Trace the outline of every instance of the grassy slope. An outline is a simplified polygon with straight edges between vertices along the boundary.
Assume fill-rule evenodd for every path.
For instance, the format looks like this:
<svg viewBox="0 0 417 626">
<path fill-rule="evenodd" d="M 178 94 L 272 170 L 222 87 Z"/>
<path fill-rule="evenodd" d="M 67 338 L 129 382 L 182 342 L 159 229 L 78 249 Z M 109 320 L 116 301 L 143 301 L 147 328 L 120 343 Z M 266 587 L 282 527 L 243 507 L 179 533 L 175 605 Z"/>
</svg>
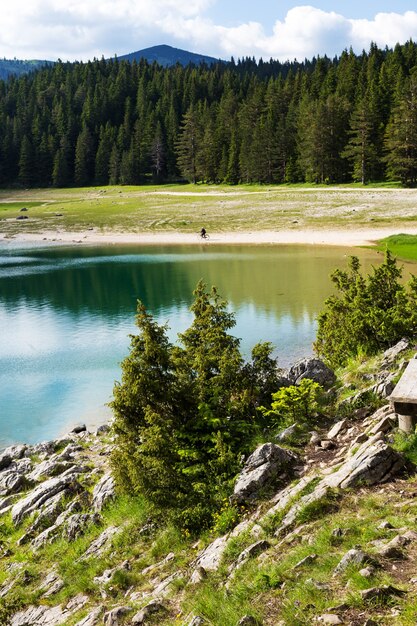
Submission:
<svg viewBox="0 0 417 626">
<path fill-rule="evenodd" d="M 401 226 L 417 226 L 414 191 L 387 186 L 363 187 L 355 185 L 331 187 L 243 185 L 235 187 L 218 185 L 167 185 L 159 186 L 21 190 L 0 190 L 0 232 L 9 236 L 20 232 L 75 231 L 94 227 L 100 231 L 129 232 L 172 232 L 197 233 L 203 223 L 209 232 L 262 230 L 381 227 L 386 226 L 397 227 L 401 233 Z M 16 217 L 25 215 L 30 219 L 16 221 Z M 28 207 L 28 212 L 20 213 L 21 207 Z"/>
<path fill-rule="evenodd" d="M 374 618 L 377 624 L 387 626 L 415 626 L 417 618 L 413 579 L 416 571 L 417 540 L 406 548 L 407 558 L 395 561 L 378 558 L 382 566 L 368 578 L 358 573 L 362 566 L 351 566 L 342 574 L 334 576 L 334 569 L 344 554 L 353 547 L 359 547 L 371 555 L 377 551 L 377 541 L 387 542 L 402 531 L 381 527 L 381 522 L 388 522 L 396 529 L 417 531 L 417 476 L 412 469 L 408 474 L 388 484 L 336 493 L 334 498 L 300 511 L 296 525 L 297 531 L 284 538 L 274 536 L 285 511 L 271 519 L 266 518 L 255 535 L 245 532 L 230 541 L 220 569 L 195 586 L 188 584 L 195 556 L 216 534 L 204 534 L 197 542 L 159 521 L 159 527 L 148 536 L 140 531 L 149 520 L 149 512 L 145 503 L 139 499 L 120 498 L 106 509 L 102 526 L 94 526 L 83 536 L 70 543 L 60 540 L 34 553 L 27 545 L 18 546 L 17 541 L 30 522 L 15 530 L 8 515 L 1 518 L 0 541 L 3 549 L 11 551 L 1 558 L 0 585 L 7 577 L 11 563 L 22 563 L 20 581 L 6 598 L 0 600 L 0 622 L 6 621 L 6 614 L 31 603 L 55 605 L 66 602 L 81 591 L 90 597 L 89 607 L 103 605 L 107 610 L 115 606 L 128 605 L 135 611 L 150 602 L 147 596 L 133 602 L 125 595 L 128 589 L 147 594 L 156 582 L 178 571 L 179 577 L 171 587 L 169 595 L 165 600 L 166 612 L 154 614 L 146 623 L 162 626 L 184 626 L 190 623 L 190 615 L 200 615 L 212 626 L 236 626 L 244 614 L 253 616 L 264 626 L 312 626 L 316 617 L 343 603 L 345 608 L 332 610 L 353 626 L 363 626 L 367 618 Z M 369 385 L 369 375 L 381 370 L 379 359 L 352 363 L 341 375 L 354 396 L 360 387 Z M 109 525 L 122 526 L 122 532 L 116 535 L 105 556 L 86 562 L 76 562 L 93 540 Z M 259 559 L 251 559 L 229 579 L 229 568 L 242 550 L 258 539 L 266 539 L 271 546 Z M 406 592 L 403 598 L 393 598 L 384 603 L 365 603 L 360 596 L 361 590 L 380 585 L 391 585 Z M 43 599 L 40 587 L 46 571 L 56 570 L 65 582 L 64 589 L 47 599 Z M 130 559 L 131 569 L 120 573 L 105 588 L 106 597 L 93 579 L 107 569 L 121 564 L 126 559 Z M 417 437 L 397 437 L 397 447 L 408 452 L 413 461 L 417 461 Z M 90 610 L 87 606 L 68 620 L 65 626 L 73 626 Z M 295 570 L 295 565 L 305 557 L 317 554 L 315 561 Z M 128 625 L 133 613 L 121 620 Z M 143 572 L 151 565 L 155 566 L 150 574 Z"/>
</svg>

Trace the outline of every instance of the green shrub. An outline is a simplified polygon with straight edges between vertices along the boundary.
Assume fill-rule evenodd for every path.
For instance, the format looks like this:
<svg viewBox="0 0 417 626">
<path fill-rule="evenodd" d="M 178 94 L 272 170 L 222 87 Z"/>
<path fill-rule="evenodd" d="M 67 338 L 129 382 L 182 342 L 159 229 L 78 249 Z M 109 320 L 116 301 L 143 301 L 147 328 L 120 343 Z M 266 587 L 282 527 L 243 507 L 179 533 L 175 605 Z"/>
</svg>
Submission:
<svg viewBox="0 0 417 626">
<path fill-rule="evenodd" d="M 112 457 L 113 469 L 119 488 L 129 493 L 145 495 L 157 514 L 162 512 L 181 527 L 192 532 L 212 527 L 214 512 L 220 508 L 233 478 L 240 469 L 240 454 L 249 452 L 251 442 L 261 426 L 256 409 L 267 388 L 278 385 L 278 374 L 275 361 L 270 355 L 272 348 L 269 344 L 259 344 L 254 348 L 251 363 L 244 363 L 239 348 L 239 340 L 228 333 L 235 324 L 234 315 L 227 310 L 227 304 L 219 296 L 215 288 L 208 292 L 201 281 L 194 292 L 195 299 L 191 308 L 194 318 L 192 325 L 179 336 L 180 345 L 173 345 L 167 340 L 166 327 L 157 325 L 142 303 L 138 304 L 137 324 L 141 334 L 131 337 L 131 351 L 122 364 L 122 382 L 115 385 L 112 406 L 115 415 L 114 428 L 116 443 Z"/>
<path fill-rule="evenodd" d="M 417 278 L 413 276 L 405 287 L 401 282 L 402 271 L 387 249 L 384 263 L 374 268 L 367 277 L 361 275 L 359 258 L 351 256 L 348 271 L 336 270 L 331 277 L 337 288 L 338 294 L 326 299 L 325 308 L 318 317 L 318 329 L 315 347 L 318 354 L 326 359 L 333 367 L 346 365 L 350 357 L 362 354 L 369 356 L 387 348 L 405 336 L 413 336 L 417 329 Z"/>
<path fill-rule="evenodd" d="M 323 388 L 317 383 L 309 379 L 302 379 L 300 384 L 279 389 L 276 393 L 272 394 L 272 399 L 271 408 L 260 407 L 260 412 L 266 417 L 271 418 L 271 427 L 285 427 L 295 422 L 309 424 L 315 419 L 321 406 L 324 392 Z"/>
</svg>

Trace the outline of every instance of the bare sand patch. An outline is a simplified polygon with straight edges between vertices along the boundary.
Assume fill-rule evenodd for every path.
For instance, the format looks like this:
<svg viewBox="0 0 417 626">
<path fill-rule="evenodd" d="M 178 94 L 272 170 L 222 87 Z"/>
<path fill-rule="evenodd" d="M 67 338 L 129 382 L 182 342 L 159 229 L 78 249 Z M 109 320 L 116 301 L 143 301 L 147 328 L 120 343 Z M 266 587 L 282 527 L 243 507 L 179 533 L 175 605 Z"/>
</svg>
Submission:
<svg viewBox="0 0 417 626">
<path fill-rule="evenodd" d="M 321 230 L 303 229 L 268 231 L 252 231 L 210 233 L 210 238 L 206 241 L 194 233 L 170 232 L 101 232 L 92 230 L 73 232 L 62 232 L 46 231 L 42 233 L 23 233 L 12 236 L 0 236 L 0 240 L 3 244 L 10 242 L 73 244 L 107 244 L 120 245 L 127 244 L 150 245 L 210 245 L 214 244 L 235 245 L 301 244 L 308 245 L 341 246 L 353 247 L 358 246 L 371 245 L 377 241 L 393 234 L 403 233 L 417 235 L 417 228 L 400 228 L 386 227 L 382 228 L 346 229 L 325 229 Z"/>
</svg>

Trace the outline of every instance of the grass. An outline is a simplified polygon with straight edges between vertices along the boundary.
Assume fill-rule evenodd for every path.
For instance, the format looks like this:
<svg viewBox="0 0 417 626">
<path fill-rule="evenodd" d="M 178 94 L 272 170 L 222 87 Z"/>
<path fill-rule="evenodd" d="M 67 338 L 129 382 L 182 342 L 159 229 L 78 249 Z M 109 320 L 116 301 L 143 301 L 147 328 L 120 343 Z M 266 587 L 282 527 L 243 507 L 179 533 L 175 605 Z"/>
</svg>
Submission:
<svg viewBox="0 0 417 626">
<path fill-rule="evenodd" d="M 387 249 L 396 257 L 404 260 L 417 261 L 417 235 L 403 234 L 396 235 L 393 235 L 378 242 L 378 246 L 379 250 L 384 251 Z"/>
<path fill-rule="evenodd" d="M 96 232 L 139 232 L 158 233 L 167 232 L 198 233 L 203 223 L 208 232 L 295 229 L 357 228 L 387 225 L 400 229 L 402 225 L 417 226 L 415 211 L 414 192 L 389 185 L 362 186 L 354 184 L 334 187 L 330 186 L 292 185 L 271 186 L 261 185 L 190 185 L 178 185 L 123 187 L 119 186 L 59 189 L 0 190 L 0 232 L 9 237 L 19 233 L 63 232 L 76 232 L 94 228 Z M 16 220 L 21 215 L 28 216 L 26 220 Z M 29 209 L 23 214 L 19 211 L 24 207 Z"/>
</svg>

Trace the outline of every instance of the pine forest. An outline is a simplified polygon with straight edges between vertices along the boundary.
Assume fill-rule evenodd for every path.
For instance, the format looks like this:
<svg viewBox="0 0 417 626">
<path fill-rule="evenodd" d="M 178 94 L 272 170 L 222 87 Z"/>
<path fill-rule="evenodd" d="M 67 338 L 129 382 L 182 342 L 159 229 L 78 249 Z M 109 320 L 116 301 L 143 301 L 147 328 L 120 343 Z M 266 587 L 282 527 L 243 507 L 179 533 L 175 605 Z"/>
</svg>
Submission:
<svg viewBox="0 0 417 626">
<path fill-rule="evenodd" d="M 381 49 L 374 45 L 360 55 L 346 50 L 337 58 L 320 57 L 302 62 L 257 61 L 249 58 L 211 65 L 163 68 L 154 63 L 98 59 L 84 63 L 57 63 L 25 75 L 0 82 L 0 185 L 22 187 L 160 183 L 178 181 L 214 183 L 261 183 L 272 184 L 304 182 L 321 184 L 399 181 L 406 187 L 417 183 L 417 44 L 410 41 L 393 49 Z"/>
</svg>

